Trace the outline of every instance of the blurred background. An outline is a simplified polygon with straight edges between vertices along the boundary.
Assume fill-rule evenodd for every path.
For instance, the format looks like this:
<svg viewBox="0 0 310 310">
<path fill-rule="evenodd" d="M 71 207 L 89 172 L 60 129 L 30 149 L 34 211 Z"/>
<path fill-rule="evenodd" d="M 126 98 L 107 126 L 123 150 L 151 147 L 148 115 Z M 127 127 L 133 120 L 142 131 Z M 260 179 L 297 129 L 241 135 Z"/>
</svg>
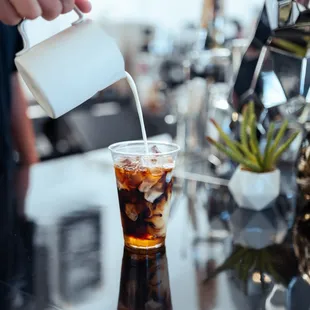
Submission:
<svg viewBox="0 0 310 310">
<path fill-rule="evenodd" d="M 310 150 L 309 85 L 309 0 L 235 0 L 92 0 L 93 9 L 89 16 L 98 21 L 117 42 L 125 60 L 126 69 L 136 81 L 141 100 L 148 138 L 163 141 L 174 141 L 182 147 L 178 160 L 167 242 L 167 255 L 152 263 L 169 270 L 173 309 L 213 309 L 246 310 L 269 309 L 309 310 L 310 300 L 309 245 Z M 79 107 L 57 119 L 50 119 L 35 101 L 27 88 L 23 86 L 29 102 L 28 114 L 34 125 L 36 147 L 42 162 L 30 169 L 18 171 L 17 181 L 18 195 L 16 233 L 8 229 L 9 245 L 17 238 L 12 248 L 19 259 L 12 270 L 16 309 L 26 309 L 23 304 L 35 294 L 38 309 L 115 309 L 118 301 L 126 298 L 123 282 L 151 281 L 144 278 L 147 263 L 140 262 L 142 272 L 131 272 L 130 259 L 123 252 L 123 243 L 112 160 L 107 148 L 111 143 L 142 138 L 136 106 L 127 82 L 123 80 L 100 92 Z M 277 131 L 285 119 L 290 120 L 284 140 L 298 128 L 302 132 L 281 157 L 278 167 L 281 171 L 280 193 L 267 209 L 259 212 L 239 208 L 227 187 L 228 181 L 236 169 L 236 164 L 206 141 L 206 135 L 219 142 L 221 137 L 208 120 L 215 119 L 229 137 L 237 140 L 242 119 L 240 112 L 249 100 L 254 101 L 258 121 L 256 130 L 260 148 L 265 149 L 268 126 L 273 122 Z M 25 23 L 32 46 L 68 27 L 77 18 L 73 12 L 50 22 L 39 19 Z M 247 251 L 253 259 L 245 263 L 226 264 L 233 254 Z M 268 262 L 266 272 L 259 267 L 260 276 L 254 266 L 258 256 Z M 170 293 L 168 273 L 157 272 L 164 277 L 162 286 Z M 206 283 L 206 276 L 228 272 Z M 241 278 L 239 266 L 246 266 L 248 272 Z M 28 293 L 24 297 L 17 294 L 18 290 Z M 223 263 L 219 273 L 214 272 Z M 51 304 L 60 306 L 46 308 Z M 247 294 L 242 293 L 246 286 Z"/>
<path fill-rule="evenodd" d="M 226 94 L 229 88 L 240 63 L 242 55 L 252 37 L 263 6 L 263 0 L 250 1 L 242 0 L 235 2 L 224 0 L 161 1 L 124 0 L 92 0 L 93 8 L 90 17 L 101 22 L 107 32 L 115 38 L 124 56 L 127 70 L 136 80 L 143 106 L 148 136 L 166 133 L 192 146 L 198 143 L 193 124 L 199 124 L 197 119 L 184 121 L 184 116 L 188 114 L 187 106 L 194 107 L 196 117 L 204 108 L 207 96 L 212 96 L 220 107 L 219 111 L 228 109 Z M 30 104 L 28 113 L 35 126 L 37 147 L 41 161 L 96 149 L 107 147 L 110 143 L 123 140 L 140 139 L 141 135 L 135 107 L 126 81 L 122 81 L 99 93 L 83 105 L 59 119 L 55 120 L 48 119 L 45 113 L 35 102 L 31 94 L 25 86 L 24 89 Z M 75 13 L 70 13 L 52 22 L 46 22 L 42 18 L 27 23 L 26 28 L 32 46 L 66 28 L 76 19 Z M 191 141 L 183 141 L 184 130 L 190 130 L 186 127 L 191 128 Z M 204 129 L 198 131 L 203 140 L 206 133 Z M 117 127 L 114 125 L 123 119 L 122 126 Z M 187 87 L 192 87 L 194 91 L 189 92 Z M 204 127 L 206 120 L 199 121 Z M 187 72 L 190 66 L 190 76 Z M 108 131 L 107 135 L 101 133 Z"/>
</svg>

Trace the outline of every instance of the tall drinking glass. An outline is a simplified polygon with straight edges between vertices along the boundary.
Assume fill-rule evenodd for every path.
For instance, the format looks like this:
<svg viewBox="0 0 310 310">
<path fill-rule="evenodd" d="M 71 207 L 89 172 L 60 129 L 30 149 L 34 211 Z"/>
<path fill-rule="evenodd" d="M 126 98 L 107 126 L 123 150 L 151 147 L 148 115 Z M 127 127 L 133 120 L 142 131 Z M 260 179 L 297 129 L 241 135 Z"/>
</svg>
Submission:
<svg viewBox="0 0 310 310">
<path fill-rule="evenodd" d="M 147 250 L 161 248 L 165 243 L 166 231 L 170 210 L 170 201 L 172 193 L 173 179 L 172 174 L 179 149 L 177 145 L 171 143 L 157 142 L 148 142 L 149 151 L 146 154 L 144 141 L 131 141 L 113 144 L 109 148 L 112 154 L 116 178 L 123 231 L 124 236 L 125 246 L 130 249 L 141 250 Z"/>
</svg>

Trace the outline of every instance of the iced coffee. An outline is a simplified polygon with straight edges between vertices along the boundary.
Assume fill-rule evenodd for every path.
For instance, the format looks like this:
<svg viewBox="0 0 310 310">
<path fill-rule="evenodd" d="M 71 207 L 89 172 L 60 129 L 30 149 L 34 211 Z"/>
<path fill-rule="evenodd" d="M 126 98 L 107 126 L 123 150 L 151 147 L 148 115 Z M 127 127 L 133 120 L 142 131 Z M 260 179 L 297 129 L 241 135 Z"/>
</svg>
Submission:
<svg viewBox="0 0 310 310">
<path fill-rule="evenodd" d="M 142 153 L 136 152 L 137 146 L 131 145 L 132 149 L 130 153 L 130 144 L 127 148 L 127 152 L 113 153 L 113 146 L 109 147 L 111 148 L 114 160 L 114 166 L 116 178 L 125 245 L 130 248 L 141 249 L 147 249 L 158 248 L 164 245 L 165 241 L 167 225 L 170 211 L 170 202 L 172 193 L 173 179 L 172 173 L 175 165 L 176 154 L 178 150 L 178 146 L 171 144 L 159 144 L 150 144 L 150 152 L 147 154 L 143 153 L 143 149 L 138 148 Z"/>
</svg>

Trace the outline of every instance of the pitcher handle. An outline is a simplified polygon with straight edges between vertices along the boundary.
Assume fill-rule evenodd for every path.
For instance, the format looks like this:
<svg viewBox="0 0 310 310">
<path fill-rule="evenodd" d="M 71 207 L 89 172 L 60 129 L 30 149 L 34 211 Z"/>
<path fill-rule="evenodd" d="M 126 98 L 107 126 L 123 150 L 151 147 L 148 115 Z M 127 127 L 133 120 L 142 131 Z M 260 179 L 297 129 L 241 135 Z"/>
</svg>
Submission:
<svg viewBox="0 0 310 310">
<path fill-rule="evenodd" d="M 30 43 L 29 38 L 26 32 L 25 27 L 25 26 L 27 19 L 23 19 L 18 26 L 18 30 L 22 38 L 23 42 L 23 46 L 24 46 L 23 50 L 19 51 L 16 55 L 16 56 L 20 56 L 20 55 L 25 53 L 26 52 L 30 49 Z M 74 8 L 75 13 L 78 15 L 78 20 L 72 23 L 72 26 L 78 24 L 84 20 L 84 15 L 81 11 L 76 5 Z"/>
</svg>

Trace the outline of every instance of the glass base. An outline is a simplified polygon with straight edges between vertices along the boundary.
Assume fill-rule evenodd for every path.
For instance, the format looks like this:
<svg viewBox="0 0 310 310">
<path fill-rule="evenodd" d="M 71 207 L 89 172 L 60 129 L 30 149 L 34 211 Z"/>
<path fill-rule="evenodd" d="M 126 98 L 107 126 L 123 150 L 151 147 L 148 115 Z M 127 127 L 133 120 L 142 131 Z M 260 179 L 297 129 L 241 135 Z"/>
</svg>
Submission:
<svg viewBox="0 0 310 310">
<path fill-rule="evenodd" d="M 136 252 L 137 253 L 155 251 L 165 246 L 165 237 L 164 237 L 153 239 L 147 240 L 149 239 L 141 239 L 130 236 L 124 236 L 125 243 L 125 247 L 130 251 Z"/>
</svg>

